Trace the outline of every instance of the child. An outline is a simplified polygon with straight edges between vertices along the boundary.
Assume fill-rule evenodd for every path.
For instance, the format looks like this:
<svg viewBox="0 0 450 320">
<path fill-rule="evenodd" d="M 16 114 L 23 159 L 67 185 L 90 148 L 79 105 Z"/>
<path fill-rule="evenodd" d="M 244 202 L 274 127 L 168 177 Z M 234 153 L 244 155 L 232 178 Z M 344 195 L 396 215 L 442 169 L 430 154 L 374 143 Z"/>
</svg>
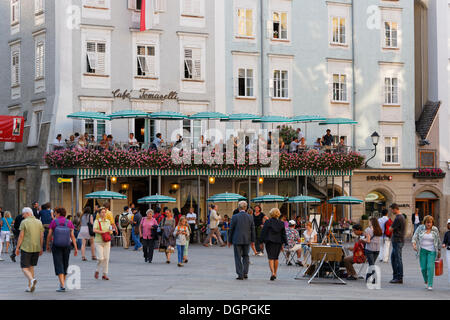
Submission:
<svg viewBox="0 0 450 320">
<path fill-rule="evenodd" d="M 182 216 L 180 219 L 178 226 L 174 230 L 173 234 L 176 238 L 176 243 L 178 255 L 178 267 L 183 267 L 183 259 L 186 242 L 190 235 L 189 228 L 187 225 L 187 221 L 186 217 Z"/>
<path fill-rule="evenodd" d="M 447 260 L 449 284 L 450 282 L 450 219 L 448 219 L 447 227 L 448 231 L 445 234 L 442 246 L 444 248 L 446 247 L 447 249 L 447 253 L 446 251 Z"/>
</svg>

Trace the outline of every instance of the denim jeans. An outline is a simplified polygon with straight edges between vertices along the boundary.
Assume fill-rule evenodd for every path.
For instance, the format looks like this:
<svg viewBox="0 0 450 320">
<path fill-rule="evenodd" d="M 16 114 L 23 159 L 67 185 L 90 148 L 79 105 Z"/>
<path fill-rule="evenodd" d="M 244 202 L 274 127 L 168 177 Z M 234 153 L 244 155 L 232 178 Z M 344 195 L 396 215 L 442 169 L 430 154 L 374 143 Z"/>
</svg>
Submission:
<svg viewBox="0 0 450 320">
<path fill-rule="evenodd" d="M 227 240 L 227 232 L 226 230 L 222 230 L 221 232 L 220 230 L 221 236 L 224 242 L 227 242 L 228 238 Z"/>
<path fill-rule="evenodd" d="M 404 245 L 404 243 L 400 242 L 396 242 L 392 241 L 392 247 L 391 260 L 393 272 L 393 279 L 396 280 L 403 280 L 403 272 L 402 253 L 402 249 Z"/>
<path fill-rule="evenodd" d="M 183 245 L 177 245 L 178 261 L 178 263 L 183 263 L 183 259 L 185 246 Z"/>
<path fill-rule="evenodd" d="M 132 237 L 135 244 L 134 249 L 137 250 L 142 247 L 142 245 L 140 241 L 139 234 L 136 235 L 133 229 L 132 231 Z"/>
</svg>

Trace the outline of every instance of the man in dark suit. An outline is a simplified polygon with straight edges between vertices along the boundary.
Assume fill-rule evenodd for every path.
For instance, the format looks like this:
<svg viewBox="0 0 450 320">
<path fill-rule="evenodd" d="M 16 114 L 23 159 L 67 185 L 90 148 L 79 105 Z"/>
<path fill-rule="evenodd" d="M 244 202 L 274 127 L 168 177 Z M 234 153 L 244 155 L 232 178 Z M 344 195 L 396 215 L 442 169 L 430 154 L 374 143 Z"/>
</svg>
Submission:
<svg viewBox="0 0 450 320">
<path fill-rule="evenodd" d="M 248 278 L 249 262 L 249 255 L 250 245 L 255 242 L 255 229 L 253 217 L 246 212 L 247 208 L 247 202 L 241 201 L 238 206 L 240 212 L 232 217 L 230 230 L 229 233 L 229 241 L 228 246 L 234 245 L 234 253 L 236 272 L 238 276 L 236 279 L 241 280 Z"/>
</svg>

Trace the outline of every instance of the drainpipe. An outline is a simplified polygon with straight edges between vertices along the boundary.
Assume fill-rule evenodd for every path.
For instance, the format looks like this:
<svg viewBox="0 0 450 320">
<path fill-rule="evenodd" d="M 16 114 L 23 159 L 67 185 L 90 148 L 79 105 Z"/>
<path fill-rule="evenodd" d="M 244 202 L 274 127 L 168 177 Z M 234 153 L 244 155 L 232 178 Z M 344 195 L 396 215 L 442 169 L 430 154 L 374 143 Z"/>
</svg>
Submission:
<svg viewBox="0 0 450 320">
<path fill-rule="evenodd" d="M 353 0 L 351 1 L 352 9 L 352 61 L 353 59 L 352 68 L 352 75 L 353 91 L 352 95 L 353 103 L 353 120 L 356 120 L 356 89 L 355 84 L 356 86 L 355 75 L 355 66 L 356 62 L 355 55 L 355 24 L 354 20 L 355 14 L 354 15 L 355 10 L 354 7 L 355 1 Z M 352 126 L 352 140 L 353 148 L 355 151 L 356 145 L 356 138 L 355 134 L 356 134 L 355 126 L 353 124 Z M 352 194 L 352 178 L 350 175 L 349 191 L 350 197 Z M 349 206 L 349 211 L 350 221 L 352 218 L 352 206 Z"/>
<path fill-rule="evenodd" d="M 356 65 L 355 56 L 355 27 L 354 16 L 355 18 L 354 9 L 354 0 L 352 0 L 351 4 L 352 6 L 352 57 L 353 62 L 352 65 L 352 87 L 353 111 L 352 109 L 353 116 L 353 120 L 356 120 L 356 94 L 355 67 L 355 63 Z M 355 126 L 352 126 L 352 142 L 353 148 L 354 150 L 356 145 L 356 141 L 355 132 L 356 134 Z"/>
<path fill-rule="evenodd" d="M 261 103 L 261 115 L 264 116 L 265 114 L 265 106 L 264 85 L 264 48 L 265 36 L 264 15 L 264 1 L 266 0 L 261 0 L 260 3 L 260 60 L 261 64 L 260 69 L 260 81 Z"/>
</svg>

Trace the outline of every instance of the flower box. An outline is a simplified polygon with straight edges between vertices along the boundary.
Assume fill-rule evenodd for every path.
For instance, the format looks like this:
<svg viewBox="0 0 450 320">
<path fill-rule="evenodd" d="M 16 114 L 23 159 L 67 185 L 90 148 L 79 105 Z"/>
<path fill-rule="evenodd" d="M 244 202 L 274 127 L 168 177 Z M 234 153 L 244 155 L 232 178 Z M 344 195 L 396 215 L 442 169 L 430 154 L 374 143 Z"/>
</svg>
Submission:
<svg viewBox="0 0 450 320">
<path fill-rule="evenodd" d="M 421 179 L 441 179 L 445 178 L 446 174 L 446 173 L 441 170 L 440 168 L 435 168 L 437 169 L 420 169 L 419 172 L 414 173 L 414 178 Z"/>
</svg>

